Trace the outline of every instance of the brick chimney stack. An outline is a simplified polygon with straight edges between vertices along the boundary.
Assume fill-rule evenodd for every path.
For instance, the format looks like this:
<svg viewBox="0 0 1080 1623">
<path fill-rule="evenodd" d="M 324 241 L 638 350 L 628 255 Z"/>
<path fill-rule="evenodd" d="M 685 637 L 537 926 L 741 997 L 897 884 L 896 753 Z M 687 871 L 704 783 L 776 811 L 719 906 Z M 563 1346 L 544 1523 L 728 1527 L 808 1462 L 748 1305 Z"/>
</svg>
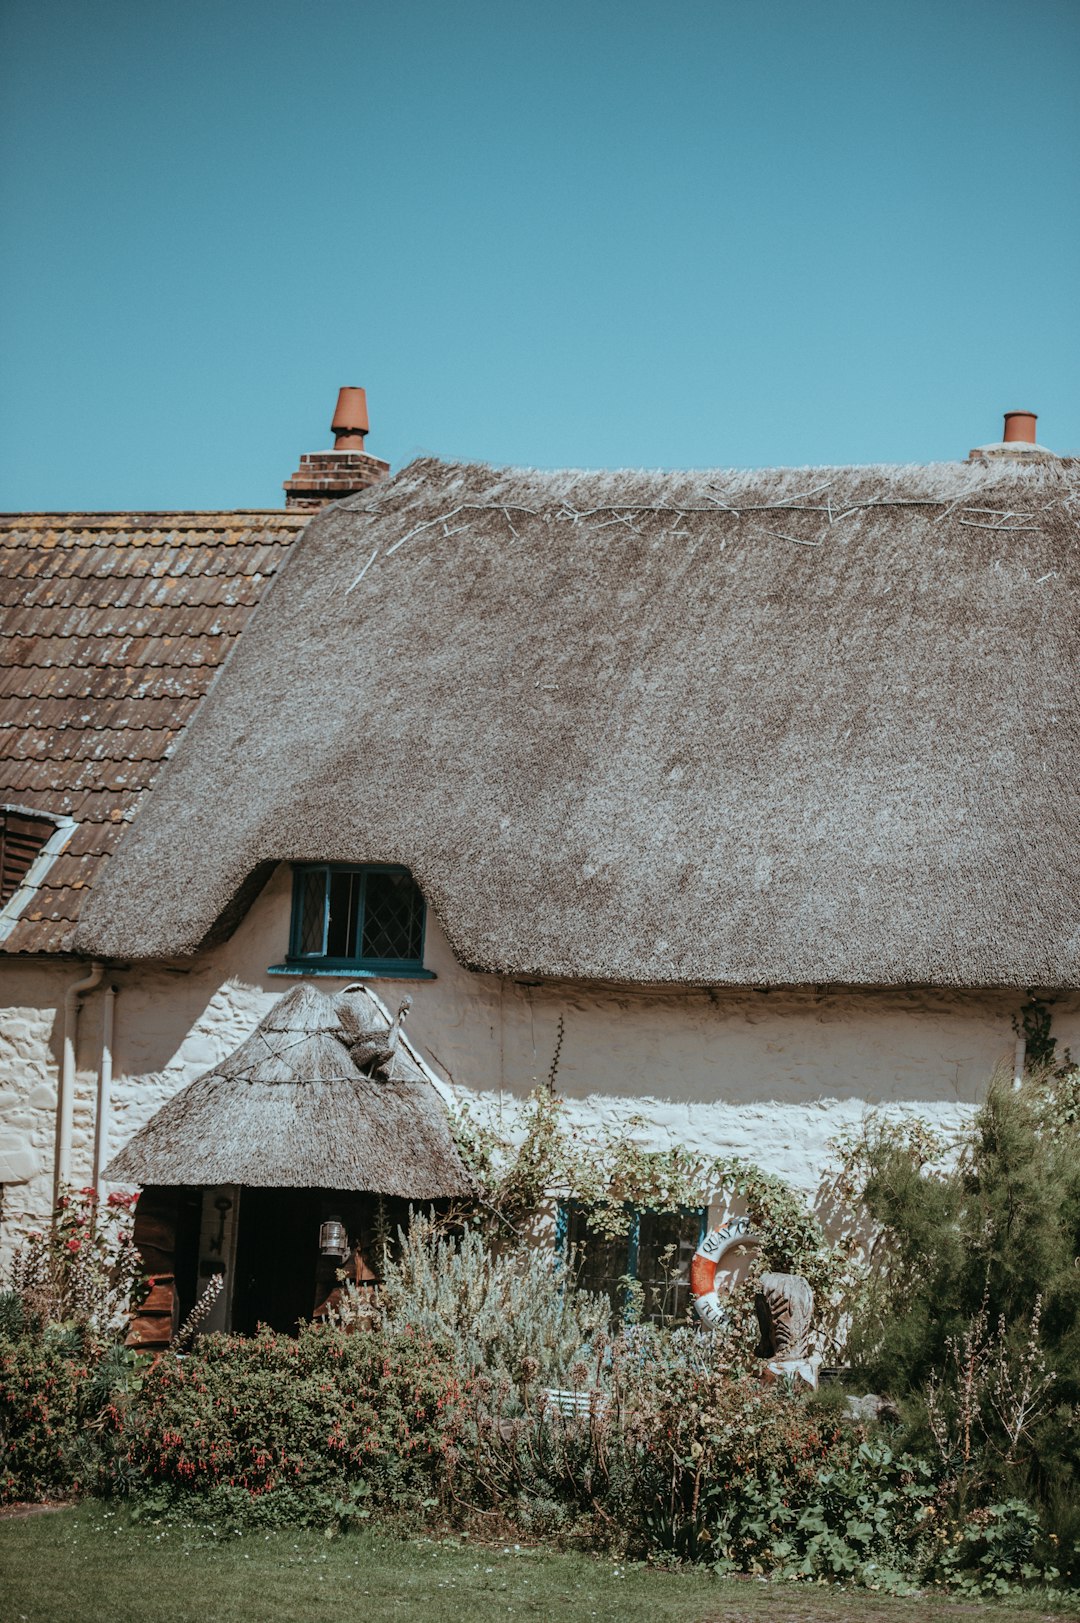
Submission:
<svg viewBox="0 0 1080 1623">
<path fill-rule="evenodd" d="M 385 477 L 389 471 L 389 463 L 368 455 L 364 449 L 365 436 L 370 429 L 364 388 L 344 387 L 340 389 L 331 427 L 335 437 L 335 447 L 331 450 L 301 455 L 299 468 L 283 487 L 286 493 L 286 509 L 315 511 L 329 503 L 359 492 Z"/>
</svg>

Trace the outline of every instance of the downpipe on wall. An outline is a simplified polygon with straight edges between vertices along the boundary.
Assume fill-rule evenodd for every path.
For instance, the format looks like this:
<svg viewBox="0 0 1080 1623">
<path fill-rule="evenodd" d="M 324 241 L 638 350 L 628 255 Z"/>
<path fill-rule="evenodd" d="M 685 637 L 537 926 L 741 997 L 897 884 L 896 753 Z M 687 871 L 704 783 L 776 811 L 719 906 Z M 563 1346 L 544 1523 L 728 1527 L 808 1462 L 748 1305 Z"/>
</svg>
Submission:
<svg viewBox="0 0 1080 1623">
<path fill-rule="evenodd" d="M 95 960 L 91 965 L 89 974 L 66 989 L 64 1001 L 64 1030 L 59 1093 L 57 1107 L 56 1159 L 54 1173 L 54 1207 L 63 1187 L 70 1183 L 76 1064 L 76 1043 L 79 1009 L 81 996 L 97 987 L 103 977 L 103 965 Z"/>
<path fill-rule="evenodd" d="M 99 1188 L 102 1168 L 105 1162 L 107 1136 L 111 1106 L 115 1004 L 117 987 L 110 984 L 105 988 L 102 1027 L 102 1046 L 98 1080 L 92 1183 L 95 1189 Z"/>
<path fill-rule="evenodd" d="M 1023 1083 L 1026 1064 L 1026 1036 L 1021 1032 L 1016 1038 L 1014 1049 L 1013 1078 L 1013 1090 L 1018 1090 Z"/>
</svg>

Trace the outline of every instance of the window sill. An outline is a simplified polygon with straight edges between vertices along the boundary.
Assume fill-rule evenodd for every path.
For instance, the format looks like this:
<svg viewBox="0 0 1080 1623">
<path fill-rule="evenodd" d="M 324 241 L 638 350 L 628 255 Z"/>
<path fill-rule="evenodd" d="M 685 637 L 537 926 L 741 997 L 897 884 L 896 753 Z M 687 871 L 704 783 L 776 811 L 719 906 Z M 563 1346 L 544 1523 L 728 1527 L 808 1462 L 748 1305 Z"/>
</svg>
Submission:
<svg viewBox="0 0 1080 1623">
<path fill-rule="evenodd" d="M 351 981 L 378 980 L 432 980 L 437 978 L 436 973 L 427 969 L 410 967 L 373 969 L 365 967 L 325 967 L 312 964 L 298 964 L 280 963 L 268 966 L 267 973 L 273 975 L 285 975 L 301 978 L 317 977 L 346 979 Z"/>
</svg>

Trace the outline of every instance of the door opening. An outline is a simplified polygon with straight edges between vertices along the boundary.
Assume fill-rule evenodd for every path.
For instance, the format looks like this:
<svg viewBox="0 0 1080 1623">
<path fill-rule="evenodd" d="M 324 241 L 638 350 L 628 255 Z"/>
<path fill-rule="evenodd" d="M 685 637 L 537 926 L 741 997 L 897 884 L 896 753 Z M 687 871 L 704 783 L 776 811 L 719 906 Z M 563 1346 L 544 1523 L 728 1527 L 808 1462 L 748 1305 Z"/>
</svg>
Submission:
<svg viewBox="0 0 1080 1623">
<path fill-rule="evenodd" d="M 313 1190 L 244 1187 L 240 1195 L 232 1330 L 251 1336 L 260 1322 L 288 1335 L 296 1332 L 299 1320 L 311 1318 L 315 1300 L 321 1196 Z"/>
</svg>

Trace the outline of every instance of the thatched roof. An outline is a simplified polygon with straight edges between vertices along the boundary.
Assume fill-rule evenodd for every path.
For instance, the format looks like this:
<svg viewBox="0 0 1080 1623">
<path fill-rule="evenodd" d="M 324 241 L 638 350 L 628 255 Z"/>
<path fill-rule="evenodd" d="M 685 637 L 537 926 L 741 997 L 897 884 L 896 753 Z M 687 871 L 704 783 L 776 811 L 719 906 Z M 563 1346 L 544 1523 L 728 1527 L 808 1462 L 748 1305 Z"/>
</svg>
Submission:
<svg viewBox="0 0 1080 1623">
<path fill-rule="evenodd" d="M 84 915 L 78 946 L 96 954 L 149 956 L 193 954 L 254 870 L 278 860 L 396 861 L 411 868 L 464 964 L 486 971 L 618 981 L 722 984 L 1080 985 L 1077 624 L 1080 463 L 999 461 L 929 466 L 702 473 L 538 473 L 418 461 L 392 480 L 319 516 L 293 551 Z"/>
<path fill-rule="evenodd" d="M 426 1200 L 466 1193 L 469 1182 L 452 1140 L 447 1113 L 429 1071 L 376 997 L 361 987 L 328 996 L 307 984 L 288 991 L 233 1054 L 171 1098 L 110 1163 L 104 1176 L 113 1181 L 161 1184 L 320 1188 L 364 1191 Z"/>
</svg>

